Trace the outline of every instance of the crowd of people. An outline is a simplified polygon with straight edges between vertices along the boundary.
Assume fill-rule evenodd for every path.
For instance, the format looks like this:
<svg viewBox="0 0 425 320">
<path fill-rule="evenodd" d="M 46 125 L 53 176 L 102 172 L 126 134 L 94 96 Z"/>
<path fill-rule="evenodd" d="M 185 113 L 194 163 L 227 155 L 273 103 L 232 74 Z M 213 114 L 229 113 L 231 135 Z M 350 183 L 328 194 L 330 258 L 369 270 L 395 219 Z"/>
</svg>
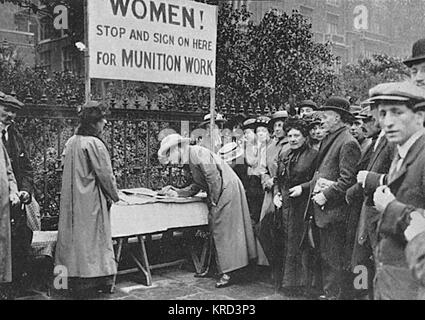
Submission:
<svg viewBox="0 0 425 320">
<path fill-rule="evenodd" d="M 190 140 L 174 133 L 162 141 L 159 156 L 163 163 L 187 165 L 195 178 L 192 185 L 182 190 L 167 185 L 161 192 L 170 196 L 190 196 L 201 190 L 207 191 L 210 211 L 210 231 L 214 244 L 215 261 L 220 278 L 216 285 L 219 289 L 233 283 L 233 272 L 252 263 L 269 266 L 275 287 L 291 296 L 306 296 L 325 300 L 348 299 L 412 299 L 425 298 L 425 261 L 424 257 L 425 223 L 424 207 L 425 203 L 424 175 L 425 165 L 425 38 L 414 43 L 412 57 L 405 61 L 412 78 L 403 82 L 383 83 L 369 89 L 369 98 L 360 106 L 353 106 L 343 97 L 332 96 L 320 107 L 312 100 L 301 101 L 296 108 L 296 114 L 289 115 L 287 110 L 280 110 L 269 116 L 249 117 L 241 113 L 227 122 L 222 115 L 216 114 L 214 129 L 210 127 L 212 115 L 207 115 L 201 125 L 204 131 L 195 131 Z M 208 276 L 209 266 L 197 276 Z M 247 225 L 247 210 L 252 223 Z"/>
<path fill-rule="evenodd" d="M 414 43 L 412 57 L 405 61 L 412 78 L 403 82 L 383 83 L 369 89 L 369 99 L 360 106 L 353 106 L 343 97 L 331 96 L 320 106 L 312 100 L 299 101 L 295 110 L 279 110 L 272 114 L 252 117 L 240 113 L 228 121 L 220 114 L 209 114 L 189 138 L 170 133 L 161 140 L 158 157 L 161 164 L 184 165 L 191 172 L 192 183 L 184 189 L 166 185 L 158 193 L 171 197 L 190 197 L 202 190 L 207 193 L 208 218 L 211 252 L 203 269 L 196 277 L 210 277 L 214 268 L 219 276 L 216 287 L 223 288 L 234 283 L 234 272 L 253 264 L 267 267 L 270 271 L 275 288 L 290 296 L 306 296 L 325 300 L 348 299 L 425 299 L 425 38 Z M 111 235 L 110 206 L 120 200 L 107 146 L 102 139 L 102 133 L 107 122 L 103 103 L 90 101 L 79 111 L 80 123 L 74 135 L 67 141 L 62 154 L 62 184 L 55 264 L 66 268 L 71 289 L 78 294 L 92 288 L 108 291 L 111 278 L 117 271 Z M 12 121 L 23 104 L 13 97 L 0 92 L 0 120 L 2 132 L 0 159 L 0 300 L 13 298 L 28 270 L 28 254 L 33 232 L 25 208 L 33 204 L 33 173 L 23 139 Z"/>
</svg>

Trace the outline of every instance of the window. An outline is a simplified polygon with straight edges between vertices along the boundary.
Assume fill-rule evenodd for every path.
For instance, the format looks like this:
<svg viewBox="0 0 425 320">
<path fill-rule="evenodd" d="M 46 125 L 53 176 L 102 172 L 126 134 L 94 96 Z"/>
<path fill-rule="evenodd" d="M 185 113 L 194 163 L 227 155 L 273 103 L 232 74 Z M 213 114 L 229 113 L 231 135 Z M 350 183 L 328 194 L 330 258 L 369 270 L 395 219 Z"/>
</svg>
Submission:
<svg viewBox="0 0 425 320">
<path fill-rule="evenodd" d="M 326 0 L 326 3 L 333 6 L 339 7 L 341 4 L 341 0 Z"/>
<path fill-rule="evenodd" d="M 40 53 L 40 67 L 45 70 L 49 72 L 51 68 L 51 51 L 45 51 Z"/>
<path fill-rule="evenodd" d="M 70 47 L 66 47 L 62 48 L 62 54 L 63 70 L 66 71 L 72 71 L 74 70 L 73 65 L 73 55 Z"/>
<path fill-rule="evenodd" d="M 334 34 L 338 34 L 338 28 L 339 16 L 331 14 L 328 13 L 327 16 L 326 29 L 326 33 L 334 35 Z"/>
</svg>

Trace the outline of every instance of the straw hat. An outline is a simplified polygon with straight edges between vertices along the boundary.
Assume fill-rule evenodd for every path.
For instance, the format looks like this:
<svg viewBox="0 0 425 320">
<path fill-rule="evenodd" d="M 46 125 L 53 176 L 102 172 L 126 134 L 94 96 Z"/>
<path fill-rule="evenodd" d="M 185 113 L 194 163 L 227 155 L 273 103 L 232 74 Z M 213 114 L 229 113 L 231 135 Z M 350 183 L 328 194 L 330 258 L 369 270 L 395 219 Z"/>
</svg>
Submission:
<svg viewBox="0 0 425 320">
<path fill-rule="evenodd" d="M 190 138 L 183 138 L 181 135 L 177 134 L 170 134 L 161 141 L 161 143 L 160 147 L 158 151 L 158 157 L 159 159 L 164 161 L 167 157 L 167 153 L 169 149 L 179 144 L 179 143 L 184 144 L 189 144 L 190 142 Z"/>
<path fill-rule="evenodd" d="M 215 116 L 215 124 L 218 124 L 227 122 L 227 121 L 222 114 L 218 113 L 216 113 Z M 206 116 L 205 114 L 203 121 L 199 126 L 199 127 L 203 127 L 209 124 L 210 124 L 211 116 L 211 114 L 207 114 Z"/>
<path fill-rule="evenodd" d="M 230 163 L 235 160 L 241 157 L 243 157 L 244 153 L 242 149 L 237 143 L 233 142 L 224 145 L 218 152 L 219 156 L 225 161 L 228 163 Z"/>
</svg>

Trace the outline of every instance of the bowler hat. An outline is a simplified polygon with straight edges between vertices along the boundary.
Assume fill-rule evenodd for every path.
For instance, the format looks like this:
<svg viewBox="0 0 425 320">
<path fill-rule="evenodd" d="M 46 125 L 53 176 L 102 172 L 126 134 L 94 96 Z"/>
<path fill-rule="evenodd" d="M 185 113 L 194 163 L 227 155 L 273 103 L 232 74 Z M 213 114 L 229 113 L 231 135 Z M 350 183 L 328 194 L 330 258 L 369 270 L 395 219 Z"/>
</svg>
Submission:
<svg viewBox="0 0 425 320">
<path fill-rule="evenodd" d="M 288 116 L 288 112 L 284 110 L 282 111 L 278 111 L 273 114 L 272 115 L 270 120 L 268 124 L 270 129 L 271 128 L 272 128 L 277 121 L 281 121 L 285 122 L 287 120 Z"/>
<path fill-rule="evenodd" d="M 313 109 L 313 110 L 317 110 L 318 108 L 317 104 L 311 100 L 304 100 L 300 102 L 297 106 L 298 108 L 309 107 Z"/>
<path fill-rule="evenodd" d="M 16 110 L 20 110 L 24 105 L 24 104 L 12 96 L 10 95 L 8 95 L 0 91 L 0 105 L 11 108 Z"/>
<path fill-rule="evenodd" d="M 336 112 L 343 116 L 347 117 L 347 120 L 351 118 L 352 118 L 352 114 L 350 112 L 350 104 L 348 100 L 344 98 L 336 96 L 331 96 L 320 109 L 322 111 L 331 110 Z"/>
<path fill-rule="evenodd" d="M 404 61 L 404 63 L 407 67 L 411 68 L 414 64 L 419 64 L 417 63 L 425 62 L 425 38 L 417 41 L 413 44 L 412 50 L 412 54 L 410 58 Z"/>
</svg>

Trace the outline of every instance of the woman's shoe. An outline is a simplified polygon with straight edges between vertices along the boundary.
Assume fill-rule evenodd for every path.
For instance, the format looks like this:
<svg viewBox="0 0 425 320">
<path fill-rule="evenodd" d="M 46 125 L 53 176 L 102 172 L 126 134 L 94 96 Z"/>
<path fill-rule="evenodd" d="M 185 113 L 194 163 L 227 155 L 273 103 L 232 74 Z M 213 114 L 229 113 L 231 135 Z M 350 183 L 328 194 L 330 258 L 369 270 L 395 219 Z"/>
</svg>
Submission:
<svg viewBox="0 0 425 320">
<path fill-rule="evenodd" d="M 227 286 L 231 285 L 231 279 L 229 275 L 225 274 L 223 274 L 219 281 L 216 284 L 216 288 L 220 288 L 229 287 Z"/>
</svg>

